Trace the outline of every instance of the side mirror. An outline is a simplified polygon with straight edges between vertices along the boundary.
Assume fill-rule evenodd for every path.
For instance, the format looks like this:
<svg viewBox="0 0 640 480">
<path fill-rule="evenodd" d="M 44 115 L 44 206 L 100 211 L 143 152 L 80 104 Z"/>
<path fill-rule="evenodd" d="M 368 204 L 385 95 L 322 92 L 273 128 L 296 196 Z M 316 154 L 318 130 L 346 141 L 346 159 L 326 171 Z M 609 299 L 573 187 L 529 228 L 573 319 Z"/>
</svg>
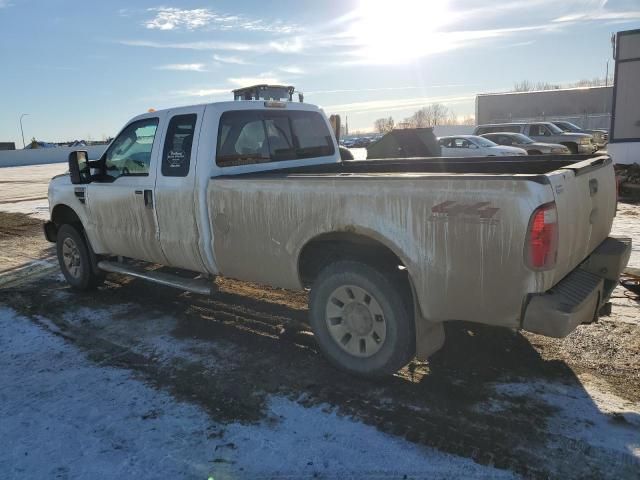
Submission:
<svg viewBox="0 0 640 480">
<path fill-rule="evenodd" d="M 90 182 L 90 171 L 88 163 L 88 152 L 80 150 L 78 151 L 74 151 L 69 154 L 68 161 L 70 176 L 72 184 L 84 184 Z"/>
</svg>

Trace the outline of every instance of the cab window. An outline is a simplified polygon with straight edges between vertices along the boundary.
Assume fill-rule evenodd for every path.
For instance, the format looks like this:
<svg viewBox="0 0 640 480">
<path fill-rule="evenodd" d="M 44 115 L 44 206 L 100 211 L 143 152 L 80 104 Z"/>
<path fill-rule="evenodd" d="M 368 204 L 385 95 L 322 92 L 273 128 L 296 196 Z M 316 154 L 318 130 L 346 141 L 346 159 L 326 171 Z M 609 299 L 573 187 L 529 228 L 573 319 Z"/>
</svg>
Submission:
<svg viewBox="0 0 640 480">
<path fill-rule="evenodd" d="M 113 142 L 105 154 L 105 161 L 104 166 L 106 174 L 114 179 L 123 176 L 148 176 L 150 167 L 152 150 L 156 132 L 158 125 L 158 118 L 148 118 L 134 122 L 127 126 L 124 130 Z"/>
<path fill-rule="evenodd" d="M 231 166 L 318 157 L 329 156 L 335 153 L 333 139 L 324 119 L 319 112 L 252 110 L 223 112 L 219 124 L 216 163 L 220 166 Z"/>
<path fill-rule="evenodd" d="M 535 124 L 530 127 L 530 135 L 535 136 L 550 136 L 551 132 L 549 131 L 545 125 L 539 124 Z"/>
</svg>

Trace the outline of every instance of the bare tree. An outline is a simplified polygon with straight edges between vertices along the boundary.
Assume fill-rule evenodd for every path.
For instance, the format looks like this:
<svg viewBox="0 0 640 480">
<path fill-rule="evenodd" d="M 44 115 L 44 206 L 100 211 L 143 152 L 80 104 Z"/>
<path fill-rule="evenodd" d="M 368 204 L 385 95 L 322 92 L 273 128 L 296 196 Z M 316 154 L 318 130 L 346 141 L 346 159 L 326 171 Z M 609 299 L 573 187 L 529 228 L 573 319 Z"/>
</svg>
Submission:
<svg viewBox="0 0 640 480">
<path fill-rule="evenodd" d="M 612 77 L 604 78 L 597 77 L 592 79 L 582 79 L 576 82 L 563 85 L 561 84 L 539 81 L 535 83 L 528 80 L 523 80 L 515 83 L 512 92 L 526 92 L 540 90 L 553 90 L 563 88 L 588 87 L 611 85 L 613 82 Z"/>
<path fill-rule="evenodd" d="M 395 124 L 393 119 L 391 116 L 387 118 L 381 118 L 374 121 L 374 126 L 375 130 L 379 133 L 386 133 L 393 130 Z"/>
<path fill-rule="evenodd" d="M 531 82 L 527 80 L 523 80 L 519 82 L 515 82 L 513 90 L 515 92 L 525 92 L 533 90 L 533 86 Z"/>
<path fill-rule="evenodd" d="M 462 125 L 468 125 L 472 126 L 476 124 L 475 118 L 474 116 L 468 115 L 469 116 L 465 116 L 460 123 Z"/>
</svg>

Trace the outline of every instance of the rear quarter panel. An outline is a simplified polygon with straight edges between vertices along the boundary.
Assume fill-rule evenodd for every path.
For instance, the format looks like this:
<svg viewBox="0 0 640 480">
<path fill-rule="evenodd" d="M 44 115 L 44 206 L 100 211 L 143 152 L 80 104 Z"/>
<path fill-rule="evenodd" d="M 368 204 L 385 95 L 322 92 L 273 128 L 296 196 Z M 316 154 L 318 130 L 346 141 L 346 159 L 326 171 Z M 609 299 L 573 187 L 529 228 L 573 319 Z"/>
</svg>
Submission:
<svg viewBox="0 0 640 480">
<path fill-rule="evenodd" d="M 449 176 L 408 174 L 404 175 L 265 179 L 233 178 L 212 179 L 207 194 L 215 257 L 221 275 L 291 289 L 302 288 L 298 274 L 298 257 L 305 244 L 319 234 L 338 231 L 350 231 L 374 238 L 392 249 L 407 267 L 416 291 L 423 317 L 433 320 L 471 320 L 489 324 L 518 327 L 525 293 L 538 291 L 545 277 L 524 267 L 523 250 L 529 219 L 535 207 L 554 199 L 549 186 L 529 181 L 513 180 L 514 176 Z"/>
</svg>

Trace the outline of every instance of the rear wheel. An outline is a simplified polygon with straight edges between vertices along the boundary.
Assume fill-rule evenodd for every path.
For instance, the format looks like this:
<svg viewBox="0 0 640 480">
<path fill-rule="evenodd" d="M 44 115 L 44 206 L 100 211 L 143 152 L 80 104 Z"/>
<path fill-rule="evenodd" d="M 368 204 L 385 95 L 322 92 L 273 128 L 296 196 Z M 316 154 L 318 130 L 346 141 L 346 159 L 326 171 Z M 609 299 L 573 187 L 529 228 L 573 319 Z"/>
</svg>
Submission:
<svg viewBox="0 0 640 480">
<path fill-rule="evenodd" d="M 74 289 L 81 290 L 88 290 L 98 287 L 104 280 L 104 274 L 97 274 L 92 270 L 91 260 L 87 244 L 83 234 L 74 225 L 64 224 L 58 229 L 57 236 L 57 255 L 61 270 L 67 281 Z"/>
<path fill-rule="evenodd" d="M 393 373 L 407 364 L 415 354 L 415 331 L 410 298 L 401 286 L 405 283 L 401 279 L 363 263 L 352 261 L 340 261 L 327 266 L 319 275 L 311 291 L 310 300 L 310 322 L 321 351 L 335 366 L 353 373 L 366 376 L 378 376 Z"/>
</svg>

